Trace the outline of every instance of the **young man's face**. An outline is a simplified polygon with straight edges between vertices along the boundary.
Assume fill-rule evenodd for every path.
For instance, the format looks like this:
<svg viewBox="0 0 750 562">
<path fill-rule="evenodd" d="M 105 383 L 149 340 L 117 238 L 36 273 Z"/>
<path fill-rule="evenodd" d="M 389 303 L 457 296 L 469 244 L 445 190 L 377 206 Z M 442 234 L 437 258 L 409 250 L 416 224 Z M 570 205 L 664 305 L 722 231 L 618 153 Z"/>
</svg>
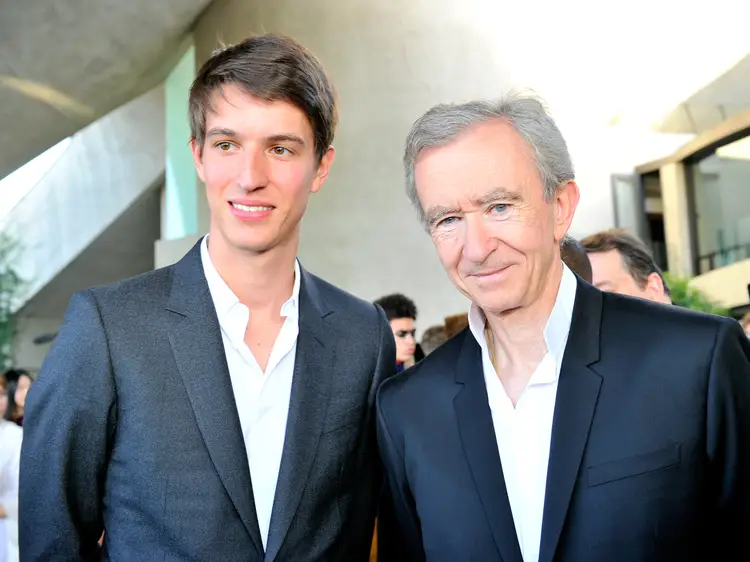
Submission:
<svg viewBox="0 0 750 562">
<path fill-rule="evenodd" d="M 211 219 L 211 241 L 238 250 L 258 254 L 297 240 L 300 221 L 305 211 L 310 194 L 319 191 L 326 179 L 335 154 L 331 147 L 319 162 L 316 154 L 312 128 L 304 112 L 292 104 L 282 101 L 267 102 L 247 94 L 235 85 L 225 85 L 221 91 L 214 92 L 212 101 L 213 111 L 207 111 L 205 141 L 200 147 L 193 141 L 191 146 L 198 175 L 205 184 Z"/>
<path fill-rule="evenodd" d="M 393 333 L 396 344 L 396 360 L 402 363 L 407 361 L 414 357 L 416 349 L 415 326 L 415 322 L 413 318 L 395 318 L 390 321 L 390 325 Z"/>
</svg>

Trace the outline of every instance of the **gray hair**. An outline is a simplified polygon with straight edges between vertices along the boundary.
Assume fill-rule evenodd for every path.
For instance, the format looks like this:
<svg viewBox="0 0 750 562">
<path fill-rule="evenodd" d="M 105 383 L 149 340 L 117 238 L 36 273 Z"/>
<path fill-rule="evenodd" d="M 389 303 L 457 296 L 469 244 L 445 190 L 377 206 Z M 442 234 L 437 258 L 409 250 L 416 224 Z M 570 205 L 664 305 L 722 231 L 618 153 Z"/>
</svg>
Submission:
<svg viewBox="0 0 750 562">
<path fill-rule="evenodd" d="M 550 202 L 561 185 L 574 179 L 574 171 L 567 145 L 559 129 L 539 98 L 512 93 L 496 101 L 478 100 L 460 104 L 441 104 L 432 108 L 415 122 L 407 138 L 404 155 L 405 174 L 407 194 L 426 226 L 426 218 L 418 197 L 415 181 L 415 166 L 418 158 L 424 150 L 446 145 L 470 127 L 496 119 L 505 119 L 530 146 L 544 189 L 544 198 Z"/>
</svg>

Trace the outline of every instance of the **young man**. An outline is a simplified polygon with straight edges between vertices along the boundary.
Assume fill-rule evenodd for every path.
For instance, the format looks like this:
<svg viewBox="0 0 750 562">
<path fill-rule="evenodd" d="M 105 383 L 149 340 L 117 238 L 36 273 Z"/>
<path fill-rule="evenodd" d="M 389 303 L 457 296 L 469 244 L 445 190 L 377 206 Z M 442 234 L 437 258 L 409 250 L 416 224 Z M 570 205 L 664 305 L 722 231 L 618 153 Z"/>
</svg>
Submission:
<svg viewBox="0 0 750 562">
<path fill-rule="evenodd" d="M 747 559 L 746 535 L 750 518 L 750 344 L 736 321 L 609 293 L 581 281 L 560 260 L 560 242 L 571 224 L 579 197 L 569 153 L 560 131 L 537 99 L 511 96 L 498 102 L 480 101 L 435 107 L 416 122 L 408 138 L 405 155 L 408 191 L 431 235 L 441 262 L 457 288 L 472 301 L 468 328 L 405 373 L 385 381 L 378 394 L 378 434 L 391 504 L 379 517 L 381 552 L 401 552 L 399 561 L 566 562 L 649 562 Z"/>
<path fill-rule="evenodd" d="M 373 303 L 383 309 L 389 322 L 396 344 L 396 371 L 400 372 L 414 364 L 417 360 L 421 359 L 422 354 L 417 345 L 415 324 L 417 315 L 417 309 L 415 303 L 407 297 L 398 293 L 382 297 Z"/>
<path fill-rule="evenodd" d="M 376 387 L 395 367 L 395 345 L 383 312 L 304 271 L 296 259 L 302 217 L 309 197 L 323 186 L 334 158 L 335 101 L 332 88 L 316 57 L 290 39 L 266 34 L 217 52 L 201 69 L 190 92 L 191 145 L 198 174 L 204 182 L 211 216 L 210 233 L 176 265 L 112 285 L 79 293 L 73 298 L 64 324 L 28 398 L 21 480 L 21 547 L 23 560 L 92 560 L 103 528 L 105 558 L 112 561 L 161 560 L 328 561 L 367 560 L 372 537 L 379 480 L 373 408 Z"/>
</svg>

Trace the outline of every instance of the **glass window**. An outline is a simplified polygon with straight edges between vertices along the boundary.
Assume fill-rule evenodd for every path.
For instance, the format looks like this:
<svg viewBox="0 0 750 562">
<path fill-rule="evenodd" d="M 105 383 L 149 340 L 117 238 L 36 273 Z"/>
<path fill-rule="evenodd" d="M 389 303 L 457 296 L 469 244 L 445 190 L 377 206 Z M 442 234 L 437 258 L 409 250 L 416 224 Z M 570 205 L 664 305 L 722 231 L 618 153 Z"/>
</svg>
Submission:
<svg viewBox="0 0 750 562">
<path fill-rule="evenodd" d="M 698 255 L 698 274 L 729 265 L 738 261 L 750 258 L 750 136 L 718 148 L 713 154 L 691 164 L 687 169 L 692 183 Z"/>
</svg>

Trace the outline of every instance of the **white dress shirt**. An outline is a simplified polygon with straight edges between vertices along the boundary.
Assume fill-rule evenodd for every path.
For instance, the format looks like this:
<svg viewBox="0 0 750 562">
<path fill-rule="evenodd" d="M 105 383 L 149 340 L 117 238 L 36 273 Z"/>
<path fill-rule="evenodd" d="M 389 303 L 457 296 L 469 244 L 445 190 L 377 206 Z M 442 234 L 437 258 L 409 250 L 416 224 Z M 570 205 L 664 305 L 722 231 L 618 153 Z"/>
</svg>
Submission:
<svg viewBox="0 0 750 562">
<path fill-rule="evenodd" d="M 248 458 L 257 516 L 264 549 L 267 543 L 269 528 L 284 442 L 291 392 L 296 352 L 296 344 L 299 331 L 299 295 L 301 279 L 299 263 L 295 260 L 294 270 L 295 280 L 291 297 L 281 306 L 280 314 L 285 320 L 274 344 L 264 373 L 244 339 L 250 315 L 249 309 L 243 305 L 221 277 L 211 261 L 208 251 L 208 235 L 201 243 L 202 264 L 219 321 L 232 386 Z"/>
<path fill-rule="evenodd" d="M 538 562 L 552 426 L 560 370 L 570 328 L 577 284 L 574 274 L 563 264 L 563 273 L 555 304 L 544 330 L 547 352 L 533 373 L 526 388 L 520 396 L 514 408 L 496 372 L 489 355 L 485 334 L 485 317 L 481 309 L 472 305 L 469 315 L 469 325 L 472 333 L 482 349 L 483 371 L 503 473 L 521 553 L 525 562 Z"/>
</svg>

